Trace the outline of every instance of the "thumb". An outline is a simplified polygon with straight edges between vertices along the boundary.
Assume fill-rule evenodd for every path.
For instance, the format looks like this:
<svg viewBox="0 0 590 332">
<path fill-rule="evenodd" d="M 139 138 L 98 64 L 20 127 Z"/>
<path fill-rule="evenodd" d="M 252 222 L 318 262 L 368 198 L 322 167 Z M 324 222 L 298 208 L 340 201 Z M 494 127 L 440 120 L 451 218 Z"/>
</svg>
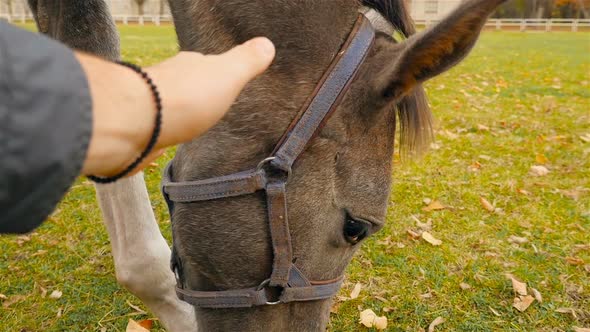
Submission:
<svg viewBox="0 0 590 332">
<path fill-rule="evenodd" d="M 250 40 L 243 44 L 238 46 L 219 56 L 219 60 L 223 63 L 226 70 L 231 71 L 230 76 L 237 80 L 242 87 L 254 78 L 266 70 L 272 62 L 275 56 L 275 48 L 273 44 L 269 39 L 263 37 L 259 37 Z"/>
</svg>

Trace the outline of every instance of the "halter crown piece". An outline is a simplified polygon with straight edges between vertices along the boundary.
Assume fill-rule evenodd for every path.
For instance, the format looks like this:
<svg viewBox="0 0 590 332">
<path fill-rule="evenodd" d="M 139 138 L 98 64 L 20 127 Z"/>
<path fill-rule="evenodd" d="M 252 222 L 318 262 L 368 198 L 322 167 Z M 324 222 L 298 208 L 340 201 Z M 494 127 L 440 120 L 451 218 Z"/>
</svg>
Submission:
<svg viewBox="0 0 590 332">
<path fill-rule="evenodd" d="M 329 67 L 314 91 L 281 139 L 270 157 L 260 162 L 256 169 L 221 177 L 203 180 L 186 182 L 173 182 L 171 162 L 166 169 L 161 187 L 172 216 L 175 203 L 185 203 L 205 201 L 252 194 L 261 190 L 266 191 L 268 220 L 273 250 L 272 274 L 257 287 L 217 291 L 201 291 L 185 289 L 182 263 L 173 245 L 171 267 L 176 276 L 177 282 L 176 293 L 180 299 L 197 307 L 206 308 L 246 308 L 256 306 L 327 299 L 335 295 L 341 286 L 343 276 L 332 280 L 316 281 L 309 281 L 293 262 L 291 239 L 289 230 L 286 191 L 286 185 L 294 163 L 317 132 L 329 118 L 339 104 L 366 58 L 375 38 L 375 29 L 364 15 L 360 15 L 346 42 Z"/>
</svg>

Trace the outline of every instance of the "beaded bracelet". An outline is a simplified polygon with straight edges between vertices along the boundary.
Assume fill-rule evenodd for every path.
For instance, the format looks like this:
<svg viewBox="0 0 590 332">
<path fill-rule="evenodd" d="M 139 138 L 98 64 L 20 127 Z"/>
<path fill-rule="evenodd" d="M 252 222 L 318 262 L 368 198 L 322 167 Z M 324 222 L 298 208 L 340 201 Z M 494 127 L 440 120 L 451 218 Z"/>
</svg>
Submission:
<svg viewBox="0 0 590 332">
<path fill-rule="evenodd" d="M 159 92 L 155 84 L 145 71 L 140 67 L 134 64 L 121 61 L 116 63 L 131 69 L 140 75 L 149 86 L 155 101 L 157 113 L 156 114 L 155 124 L 151 138 L 146 148 L 136 160 L 124 170 L 120 173 L 114 176 L 110 177 L 87 176 L 87 178 L 96 183 L 105 184 L 113 183 L 125 177 L 138 167 L 152 151 L 156 144 L 161 132 L 162 122 L 162 104 Z"/>
</svg>

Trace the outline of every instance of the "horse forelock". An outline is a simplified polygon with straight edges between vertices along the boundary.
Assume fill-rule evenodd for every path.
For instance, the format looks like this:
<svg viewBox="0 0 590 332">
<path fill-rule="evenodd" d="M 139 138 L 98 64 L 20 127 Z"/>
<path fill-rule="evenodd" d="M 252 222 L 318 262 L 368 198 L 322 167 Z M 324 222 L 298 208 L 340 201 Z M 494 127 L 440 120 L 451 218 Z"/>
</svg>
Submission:
<svg viewBox="0 0 590 332">
<path fill-rule="evenodd" d="M 396 106 L 397 113 L 400 125 L 400 146 L 403 155 L 414 154 L 420 154 L 426 150 L 433 139 L 432 122 L 432 115 L 426 94 L 423 87 L 420 85 L 413 89 L 410 93 L 401 99 Z M 391 35 L 397 30 L 405 39 L 416 33 L 416 29 L 405 0 L 361 0 L 362 5 L 373 10 L 366 13 L 377 28 Z M 393 30 L 392 31 L 382 29 L 383 25 L 382 20 L 386 20 Z M 380 17 L 374 17 L 373 11 L 378 13 Z"/>
</svg>

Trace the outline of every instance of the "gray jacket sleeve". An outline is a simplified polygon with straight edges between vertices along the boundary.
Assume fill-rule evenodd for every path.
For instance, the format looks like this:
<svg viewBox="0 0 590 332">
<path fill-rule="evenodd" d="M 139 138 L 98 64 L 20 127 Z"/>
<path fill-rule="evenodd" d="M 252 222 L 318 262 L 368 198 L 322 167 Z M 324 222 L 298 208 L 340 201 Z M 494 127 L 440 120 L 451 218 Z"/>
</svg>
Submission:
<svg viewBox="0 0 590 332">
<path fill-rule="evenodd" d="M 22 233 L 30 231 L 42 223 L 53 210 L 81 171 L 90 139 L 92 126 L 92 105 L 86 76 L 72 51 L 57 42 L 43 36 L 22 30 L 0 21 L 0 233 Z"/>
</svg>

